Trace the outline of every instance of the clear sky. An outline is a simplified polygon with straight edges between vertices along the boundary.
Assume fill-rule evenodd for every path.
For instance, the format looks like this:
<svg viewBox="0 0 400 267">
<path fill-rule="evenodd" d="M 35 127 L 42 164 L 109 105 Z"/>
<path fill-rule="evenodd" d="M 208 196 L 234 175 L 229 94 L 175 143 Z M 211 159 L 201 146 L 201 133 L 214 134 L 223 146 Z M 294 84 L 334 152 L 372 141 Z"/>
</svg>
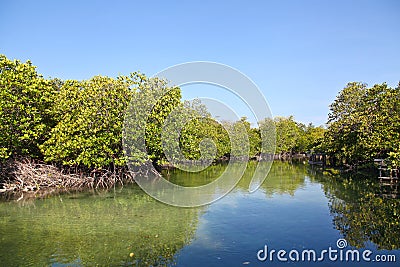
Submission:
<svg viewBox="0 0 400 267">
<path fill-rule="evenodd" d="M 55 1 L 11 1 L 0 0 L 0 52 L 10 58 L 25 60 L 29 59 L 38 67 L 38 71 L 46 77 L 56 77 L 64 79 L 86 79 L 99 74 L 113 77 L 139 70 L 150 76 L 172 65 L 190 61 L 213 61 L 229 65 L 241 71 L 251 78 L 261 89 L 270 105 L 273 114 L 283 116 L 294 115 L 296 120 L 320 125 L 326 122 L 328 107 L 340 90 L 350 81 L 361 81 L 370 85 L 386 82 L 391 86 L 396 86 L 400 79 L 400 1 L 254 1 Z M 187 99 L 197 94 L 192 92 L 183 92 Z"/>
</svg>

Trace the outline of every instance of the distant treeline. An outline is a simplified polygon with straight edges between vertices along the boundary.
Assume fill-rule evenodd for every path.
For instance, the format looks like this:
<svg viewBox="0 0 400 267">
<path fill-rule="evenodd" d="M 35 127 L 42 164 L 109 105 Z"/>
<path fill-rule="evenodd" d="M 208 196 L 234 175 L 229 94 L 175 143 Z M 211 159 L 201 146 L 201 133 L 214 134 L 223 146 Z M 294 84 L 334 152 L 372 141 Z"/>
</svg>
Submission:
<svg viewBox="0 0 400 267">
<path fill-rule="evenodd" d="M 153 99 L 155 95 L 163 95 L 156 103 L 147 119 L 145 141 L 147 152 L 131 150 L 130 155 L 139 163 L 150 161 L 157 165 L 169 163 L 163 151 L 162 134 L 164 123 L 171 111 L 177 108 L 185 110 L 184 115 L 192 114 L 193 119 L 183 127 L 179 139 L 179 147 L 185 158 L 191 160 L 212 157 L 216 160 L 234 155 L 240 155 L 252 158 L 264 153 L 290 153 L 318 151 L 327 153 L 341 163 L 355 164 L 371 160 L 375 157 L 388 158 L 395 165 L 399 165 L 400 155 L 400 100 L 399 87 L 393 89 L 384 84 L 373 86 L 371 89 L 360 83 L 349 83 L 340 93 L 331 106 L 327 128 L 303 124 L 295 121 L 293 117 L 278 117 L 274 119 L 264 119 L 256 129 L 244 118 L 235 122 L 225 122 L 221 124 L 212 119 L 206 108 L 198 101 L 182 101 L 180 87 L 168 88 L 167 83 L 156 78 L 149 78 L 140 73 L 133 73 L 128 76 L 119 76 L 115 78 L 96 76 L 88 80 L 79 81 L 75 80 L 46 79 L 37 73 L 36 68 L 28 60 L 25 64 L 17 60 L 10 60 L 0 54 L 0 159 L 4 160 L 22 157 L 33 158 L 61 166 L 75 167 L 82 170 L 105 169 L 114 169 L 127 164 L 122 145 L 124 117 L 131 99 L 140 95 L 142 103 Z M 207 138 L 213 140 L 216 146 L 210 146 L 202 141 Z M 248 138 L 249 146 L 240 147 L 243 138 Z M 270 151 L 271 143 L 276 142 L 276 151 Z M 270 136 L 271 129 L 276 131 L 276 140 Z M 261 138 L 266 138 L 268 145 L 263 147 Z"/>
</svg>

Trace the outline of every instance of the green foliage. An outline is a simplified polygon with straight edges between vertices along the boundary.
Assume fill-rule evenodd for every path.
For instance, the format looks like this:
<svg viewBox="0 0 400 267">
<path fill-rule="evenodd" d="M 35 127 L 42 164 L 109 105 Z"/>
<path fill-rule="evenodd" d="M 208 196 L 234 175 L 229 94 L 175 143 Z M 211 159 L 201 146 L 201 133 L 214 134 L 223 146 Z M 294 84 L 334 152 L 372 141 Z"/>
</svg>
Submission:
<svg viewBox="0 0 400 267">
<path fill-rule="evenodd" d="M 259 130 L 261 141 L 262 139 L 261 153 L 270 154 L 275 154 L 276 148 L 276 129 L 274 120 L 270 118 L 265 118 L 265 119 L 259 122 Z"/>
<path fill-rule="evenodd" d="M 245 127 L 249 142 L 249 152 L 248 154 L 250 158 L 255 156 L 259 153 L 261 152 L 261 137 L 260 130 L 257 128 L 251 128 L 251 126 L 250 122 L 248 122 L 246 117 L 242 117 L 240 121 L 243 125 Z"/>
<path fill-rule="evenodd" d="M 298 126 L 294 120 L 293 116 L 288 117 L 290 118 L 277 117 L 275 120 L 276 133 L 277 143 L 276 151 L 279 153 L 288 152 L 294 152 L 298 142 L 300 140 L 301 134 L 300 130 Z"/>
<path fill-rule="evenodd" d="M 295 121 L 293 116 L 265 119 L 259 123 L 259 128 L 252 128 L 249 122 L 244 118 L 236 122 L 225 122 L 221 124 L 214 120 L 200 101 L 182 102 L 180 87 L 167 87 L 167 82 L 157 78 L 149 78 L 139 73 L 113 78 L 98 76 L 86 81 L 69 80 L 65 81 L 44 79 L 30 62 L 23 63 L 7 59 L 4 55 L 0 55 L 0 160 L 19 155 L 42 158 L 48 162 L 95 168 L 124 165 L 126 161 L 121 142 L 123 137 L 122 130 L 128 128 L 124 133 L 126 137 L 129 160 L 141 164 L 149 160 L 155 163 L 163 163 L 167 161 L 164 149 L 168 149 L 173 158 L 188 160 L 213 160 L 229 155 L 235 157 L 253 157 L 261 153 L 275 154 L 275 143 L 277 153 L 290 153 L 310 151 L 324 151 L 345 163 L 356 164 L 369 161 L 377 157 L 387 159 L 390 166 L 400 166 L 400 85 L 396 88 L 390 88 L 384 83 L 368 88 L 365 84 L 354 82 L 345 87 L 330 106 L 328 129 L 303 124 Z M 178 128 L 180 136 L 174 135 L 176 146 L 170 140 L 162 141 L 169 133 L 176 132 Z M 171 114 L 175 114 L 177 118 L 170 118 Z M 165 128 L 166 121 L 170 126 Z"/>
<path fill-rule="evenodd" d="M 270 119 L 265 119 L 260 122 L 260 127 L 259 127 L 261 135 L 265 135 L 265 144 L 266 148 L 262 148 L 268 153 L 274 153 L 274 151 L 270 151 L 275 142 L 276 144 L 276 153 L 292 153 L 316 150 L 320 150 L 325 130 L 322 126 L 316 127 L 310 123 L 307 126 L 294 120 L 293 115 L 288 117 L 276 117 L 274 120 Z M 273 134 L 276 130 L 276 139 L 275 141 Z"/>
<path fill-rule="evenodd" d="M 197 163 L 205 163 L 210 162 L 223 156 L 230 153 L 230 142 L 228 134 L 224 126 L 219 123 L 211 117 L 205 106 L 197 99 L 190 101 L 185 101 L 176 108 L 165 123 L 163 131 L 163 145 L 170 160 L 174 163 L 195 163 L 192 161 L 197 161 Z"/>
<path fill-rule="evenodd" d="M 98 167 L 114 165 L 124 165 L 121 143 L 122 137 L 122 128 L 124 112 L 132 93 L 129 88 L 138 83 L 136 75 L 132 75 L 132 77 L 119 77 L 116 79 L 105 77 L 97 76 L 87 81 L 79 81 L 69 80 L 64 82 L 60 89 L 54 106 L 52 110 L 53 115 L 58 121 L 57 125 L 51 130 L 49 139 L 40 146 L 42 152 L 46 161 L 51 162 L 57 162 L 66 165 L 80 165 L 90 167 Z"/>
<path fill-rule="evenodd" d="M 362 105 L 358 113 L 358 117 L 360 121 L 360 145 L 366 158 L 371 158 L 378 157 L 385 158 L 390 156 L 392 161 L 392 165 L 400 166 L 398 159 L 395 155 L 400 153 L 399 145 L 400 135 L 400 88 L 393 89 L 384 84 L 380 85 L 375 85 L 367 90 L 366 94 L 363 98 Z"/>
<path fill-rule="evenodd" d="M 234 122 L 227 122 L 227 121 L 223 123 L 224 127 L 227 131 L 229 136 L 230 146 L 230 157 L 233 159 L 246 159 L 249 155 L 251 153 L 250 148 L 250 142 L 249 138 L 250 124 L 246 120 L 246 118 L 242 118 L 241 120 Z"/>
<path fill-rule="evenodd" d="M 366 88 L 366 84 L 357 83 L 353 82 L 348 84 L 339 94 L 334 102 L 330 106 L 330 111 L 328 121 L 328 130 L 325 137 L 325 145 L 328 153 L 333 154 L 343 159 L 347 159 L 352 161 L 361 159 L 361 150 L 358 142 L 360 130 L 360 123 L 357 111 L 361 105 L 362 98 L 365 94 Z"/>
<path fill-rule="evenodd" d="M 191 120 L 182 130 L 182 134 L 179 141 L 182 152 L 186 159 L 193 160 L 198 160 L 203 155 L 203 157 L 208 158 L 212 157 L 214 158 L 218 158 L 229 152 L 229 141 L 228 134 L 221 124 L 220 124 L 211 118 L 204 117 Z M 204 141 L 208 139 L 214 143 L 214 147 L 208 142 Z M 200 153 L 201 150 L 203 153 Z"/>
<path fill-rule="evenodd" d="M 330 106 L 331 111 L 329 115 L 328 128 L 324 138 L 324 146 L 329 153 L 351 164 L 355 164 L 365 161 L 370 161 L 374 158 L 386 158 L 390 155 L 392 162 L 390 163 L 398 166 L 400 162 L 396 159 L 396 155 L 399 151 L 400 129 L 400 91 L 399 87 L 393 89 L 389 87 L 384 83 L 375 85 L 369 89 L 365 84 L 352 82 L 348 84 L 339 94 L 335 101 Z"/>
<path fill-rule="evenodd" d="M 294 120 L 293 116 L 287 117 L 289 118 L 279 117 L 275 118 L 276 138 L 276 152 L 281 153 L 287 152 L 294 153 L 301 139 L 301 130 L 297 124 Z"/>
<path fill-rule="evenodd" d="M 304 147 L 306 151 L 311 151 L 313 150 L 318 151 L 322 150 L 323 141 L 325 132 L 326 132 L 326 129 L 321 126 L 316 127 L 310 123 L 305 129 L 304 135 L 305 141 Z"/>
<path fill-rule="evenodd" d="M 198 99 L 190 102 L 186 101 L 173 112 L 172 117 L 166 122 L 167 126 L 164 130 L 167 140 L 164 140 L 164 145 L 168 152 L 168 155 L 172 158 L 174 162 L 191 161 L 195 160 L 208 162 L 219 159 L 224 156 L 230 156 L 237 159 L 251 157 L 255 156 L 260 150 L 260 145 L 261 141 L 260 137 L 259 130 L 250 127 L 250 123 L 244 117 L 240 120 L 236 122 L 229 122 L 225 121 L 220 123 L 213 119 L 203 104 Z M 179 146 L 174 144 L 174 142 L 179 143 Z"/>
<path fill-rule="evenodd" d="M 156 102 L 148 118 L 146 125 L 146 142 L 147 152 L 150 158 L 154 162 L 158 162 L 165 158 L 162 145 L 162 136 L 161 136 L 165 120 L 167 117 L 173 110 L 176 107 L 181 103 L 181 92 L 180 88 L 176 87 L 172 88 L 167 88 L 165 82 L 158 80 L 160 81 L 156 81 L 156 85 L 143 87 L 139 87 L 141 91 L 150 89 L 152 93 L 153 93 L 159 97 Z M 148 101 L 147 99 L 142 101 Z"/>
<path fill-rule="evenodd" d="M 36 67 L 32 65 L 30 61 L 23 63 L 17 60 L 9 60 L 4 55 L 0 55 L 0 159 L 5 159 L 11 156 L 22 155 L 28 155 L 34 157 L 40 157 L 38 145 L 42 144 L 47 137 L 50 130 L 54 123 L 49 111 L 53 102 L 53 95 L 55 94 L 56 84 L 54 81 L 45 79 L 36 72 Z"/>
<path fill-rule="evenodd" d="M 161 163 L 166 160 L 163 150 L 162 138 L 163 126 L 170 113 L 180 105 L 181 92 L 178 87 L 167 88 L 167 82 L 157 78 L 147 78 L 143 75 L 139 75 L 140 81 L 126 111 L 123 137 L 124 139 L 124 148 L 129 161 L 134 164 L 139 165 L 151 160 L 154 163 Z"/>
</svg>

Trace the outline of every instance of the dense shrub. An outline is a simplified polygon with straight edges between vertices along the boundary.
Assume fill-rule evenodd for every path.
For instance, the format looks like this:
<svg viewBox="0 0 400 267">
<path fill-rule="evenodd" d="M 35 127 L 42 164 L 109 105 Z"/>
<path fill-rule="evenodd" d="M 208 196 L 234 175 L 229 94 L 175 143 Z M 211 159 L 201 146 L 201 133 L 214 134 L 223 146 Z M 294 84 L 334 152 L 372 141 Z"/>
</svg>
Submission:
<svg viewBox="0 0 400 267">
<path fill-rule="evenodd" d="M 40 146 L 42 152 L 46 161 L 60 163 L 64 165 L 80 165 L 90 167 L 98 167 L 124 164 L 121 141 L 122 137 L 121 133 L 125 109 L 133 92 L 129 89 L 138 82 L 134 79 L 126 77 L 119 77 L 115 79 L 101 76 L 97 76 L 87 81 L 81 81 L 67 80 L 61 87 L 51 112 L 58 122 L 56 126 L 51 130 L 49 139 Z"/>
<path fill-rule="evenodd" d="M 50 113 L 58 83 L 52 80 L 47 80 L 37 73 L 36 68 L 30 61 L 23 63 L 17 60 L 9 60 L 4 55 L 0 55 L 0 159 L 6 159 L 10 157 L 21 156 L 41 157 L 38 146 L 46 140 L 55 122 Z"/>
<path fill-rule="evenodd" d="M 361 162 L 370 161 L 374 158 L 389 158 L 391 160 L 390 164 L 399 166 L 400 162 L 399 158 L 400 152 L 400 85 L 396 88 L 388 87 L 385 83 L 381 84 L 377 84 L 372 87 L 368 88 L 365 84 L 352 82 L 348 84 L 338 95 L 334 102 L 331 104 L 327 130 L 324 140 L 324 146 L 327 152 L 345 162 L 351 164 L 357 164 Z"/>
</svg>

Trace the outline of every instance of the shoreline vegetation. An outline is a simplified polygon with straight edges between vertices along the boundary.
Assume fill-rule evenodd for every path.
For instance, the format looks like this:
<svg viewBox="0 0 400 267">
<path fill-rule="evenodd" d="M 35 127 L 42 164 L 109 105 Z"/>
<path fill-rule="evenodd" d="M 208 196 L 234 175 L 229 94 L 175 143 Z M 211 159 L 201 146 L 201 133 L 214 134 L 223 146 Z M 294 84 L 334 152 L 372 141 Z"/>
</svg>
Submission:
<svg viewBox="0 0 400 267">
<path fill-rule="evenodd" d="M 198 100 L 182 101 L 180 87 L 168 88 L 165 81 L 155 78 L 149 78 L 137 72 L 115 78 L 98 76 L 82 81 L 73 80 L 47 79 L 40 75 L 30 61 L 23 63 L 0 54 L 0 196 L 21 195 L 25 193 L 43 194 L 87 188 L 108 188 L 121 184 L 134 182 L 134 175 L 145 175 L 155 167 L 158 171 L 172 166 L 164 154 L 161 136 L 164 124 L 172 110 L 182 110 L 180 116 L 193 118 L 182 129 L 179 139 L 179 149 L 187 161 L 203 159 L 216 163 L 230 160 L 290 160 L 294 158 L 309 159 L 310 155 L 323 153 L 328 159 L 328 167 L 346 170 L 374 169 L 374 158 L 382 158 L 390 169 L 400 165 L 400 84 L 395 88 L 388 87 L 385 83 L 368 88 L 366 84 L 355 82 L 347 84 L 330 106 L 330 111 L 326 127 L 296 122 L 293 116 L 287 117 L 265 118 L 254 129 L 245 117 L 235 122 L 216 122 L 202 103 Z M 144 139 L 147 151 L 130 150 L 130 162 L 138 166 L 134 172 L 129 171 L 122 140 L 127 137 L 133 140 L 140 139 L 134 131 L 124 131 L 125 112 L 141 112 L 135 105 L 129 106 L 131 99 L 136 99 L 136 103 L 145 103 L 158 99 L 147 119 Z M 215 146 L 209 146 L 202 141 L 208 138 L 214 141 Z M 242 146 L 244 138 L 249 140 L 248 146 Z M 270 135 L 276 131 L 276 139 Z M 275 145 L 275 151 L 270 150 Z"/>
<path fill-rule="evenodd" d="M 14 199 L 36 197 L 43 197 L 64 192 L 97 189 L 99 190 L 112 188 L 116 186 L 122 186 L 132 183 L 136 183 L 134 179 L 135 175 L 144 175 L 148 176 L 152 168 L 148 166 L 151 162 L 142 165 L 132 172 L 126 167 L 119 167 L 112 171 L 108 169 L 101 169 L 85 170 L 67 166 L 60 166 L 52 165 L 40 160 L 25 157 L 15 159 L 11 159 L 1 162 L 0 167 L 0 181 L 2 181 L 0 192 L 0 198 L 7 199 Z M 250 159 L 232 159 L 233 162 L 238 161 L 260 161 L 277 160 L 281 161 L 302 160 L 308 160 L 307 156 L 303 154 L 296 154 L 292 156 L 284 155 L 276 155 L 264 160 L 257 157 Z M 155 166 L 156 172 L 152 171 L 152 175 L 159 175 L 164 170 L 172 170 L 177 168 L 173 165 L 169 163 Z M 223 157 L 212 163 L 215 164 L 223 164 L 231 160 L 227 157 Z"/>
<path fill-rule="evenodd" d="M 57 193 L 73 190 L 110 188 L 119 184 L 130 183 L 134 182 L 133 177 L 128 171 L 121 169 L 111 172 L 108 170 L 93 170 L 89 173 L 85 173 L 81 171 L 74 170 L 73 168 L 59 167 L 40 161 L 29 158 L 21 158 L 19 159 L 13 159 L 2 163 L 1 170 L 1 174 L 6 177 L 1 177 L 2 185 L 0 192 L 4 194 L 4 198 L 10 198 L 14 199 L 26 196 L 43 197 Z"/>
</svg>

